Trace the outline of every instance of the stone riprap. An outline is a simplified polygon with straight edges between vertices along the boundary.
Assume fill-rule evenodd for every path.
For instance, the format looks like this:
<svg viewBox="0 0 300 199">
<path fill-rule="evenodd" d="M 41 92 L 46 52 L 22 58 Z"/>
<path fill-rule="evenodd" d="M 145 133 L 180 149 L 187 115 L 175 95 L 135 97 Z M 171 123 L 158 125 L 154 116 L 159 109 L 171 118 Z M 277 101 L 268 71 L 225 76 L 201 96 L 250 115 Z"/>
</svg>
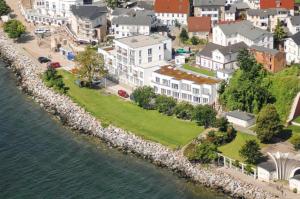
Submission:
<svg viewBox="0 0 300 199">
<path fill-rule="evenodd" d="M 105 128 L 102 127 L 100 122 L 82 108 L 75 103 L 67 96 L 60 94 L 45 86 L 40 77 L 43 70 L 40 65 L 35 63 L 22 49 L 5 36 L 3 32 L 0 32 L 0 53 L 2 58 L 9 62 L 9 65 L 18 76 L 20 87 L 46 110 L 51 113 L 59 117 L 64 124 L 75 130 L 100 138 L 111 145 L 119 148 L 125 151 L 132 152 L 140 156 L 150 160 L 157 165 L 164 166 L 183 175 L 188 178 L 203 185 L 217 189 L 229 194 L 234 197 L 240 198 L 259 199 L 269 199 L 276 197 L 257 186 L 240 181 L 227 174 L 219 172 L 214 168 L 206 168 L 190 163 L 187 158 L 183 156 L 181 152 L 172 150 L 160 144 L 145 140 L 131 133 L 112 126 Z"/>
</svg>

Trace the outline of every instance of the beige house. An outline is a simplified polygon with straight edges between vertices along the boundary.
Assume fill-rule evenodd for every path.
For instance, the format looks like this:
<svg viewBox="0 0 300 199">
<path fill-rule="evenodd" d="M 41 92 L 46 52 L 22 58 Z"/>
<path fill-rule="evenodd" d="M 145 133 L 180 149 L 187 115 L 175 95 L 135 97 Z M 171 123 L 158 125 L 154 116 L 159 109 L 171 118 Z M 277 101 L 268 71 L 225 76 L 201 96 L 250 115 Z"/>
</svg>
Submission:
<svg viewBox="0 0 300 199">
<path fill-rule="evenodd" d="M 107 20 L 106 16 L 107 12 L 107 8 L 105 7 L 104 7 L 84 5 L 82 6 L 71 6 L 71 13 L 70 22 L 68 25 L 68 27 L 74 39 L 75 40 L 79 42 L 84 42 L 88 43 L 93 42 L 97 42 L 97 43 L 105 40 L 106 39 L 107 27 Z"/>
</svg>

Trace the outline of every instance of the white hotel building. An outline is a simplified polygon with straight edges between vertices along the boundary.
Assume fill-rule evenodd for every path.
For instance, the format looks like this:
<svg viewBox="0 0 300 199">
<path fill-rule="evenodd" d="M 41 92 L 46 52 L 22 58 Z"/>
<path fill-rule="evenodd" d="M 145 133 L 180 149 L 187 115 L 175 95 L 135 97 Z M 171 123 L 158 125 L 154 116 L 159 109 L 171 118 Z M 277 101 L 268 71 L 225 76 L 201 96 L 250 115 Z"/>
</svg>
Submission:
<svg viewBox="0 0 300 199">
<path fill-rule="evenodd" d="M 139 86 L 150 85 L 152 73 L 168 63 L 165 61 L 171 60 L 172 56 L 172 48 L 171 39 L 157 34 L 152 35 L 141 35 L 123 38 L 114 40 L 114 47 L 109 49 L 98 49 L 98 52 L 104 56 L 104 60 L 110 75 L 117 79 L 121 83 L 134 88 Z"/>
<path fill-rule="evenodd" d="M 213 105 L 217 97 L 217 91 L 219 80 L 214 79 L 193 74 L 185 72 L 168 65 L 167 65 L 157 70 L 152 73 L 152 78 L 151 85 L 154 89 L 155 93 L 172 97 L 180 101 L 185 101 L 195 105 L 200 104 L 206 104 Z"/>
</svg>

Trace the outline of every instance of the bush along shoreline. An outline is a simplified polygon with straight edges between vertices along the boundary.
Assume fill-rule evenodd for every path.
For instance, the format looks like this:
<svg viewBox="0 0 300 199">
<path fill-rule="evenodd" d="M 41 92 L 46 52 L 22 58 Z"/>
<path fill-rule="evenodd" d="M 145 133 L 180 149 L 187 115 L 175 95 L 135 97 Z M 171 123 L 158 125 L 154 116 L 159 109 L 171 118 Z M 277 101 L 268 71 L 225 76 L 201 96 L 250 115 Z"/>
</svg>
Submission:
<svg viewBox="0 0 300 199">
<path fill-rule="evenodd" d="M 166 167 L 176 172 L 193 181 L 218 190 L 228 194 L 233 197 L 238 198 L 272 199 L 277 197 L 263 190 L 258 186 L 246 183 L 227 174 L 220 172 L 213 168 L 203 167 L 190 163 L 186 157 L 179 151 L 174 151 L 160 144 L 145 140 L 131 133 L 110 125 L 106 128 L 102 127 L 100 122 L 75 103 L 67 96 L 57 92 L 45 85 L 41 78 L 42 68 L 38 66 L 11 40 L 6 37 L 3 32 L 0 32 L 0 54 L 2 59 L 7 62 L 18 78 L 18 82 L 23 91 L 29 95 L 47 111 L 60 119 L 64 125 L 68 126 L 72 129 L 101 139 L 110 145 L 126 152 L 131 152 L 152 162 L 157 165 Z"/>
</svg>

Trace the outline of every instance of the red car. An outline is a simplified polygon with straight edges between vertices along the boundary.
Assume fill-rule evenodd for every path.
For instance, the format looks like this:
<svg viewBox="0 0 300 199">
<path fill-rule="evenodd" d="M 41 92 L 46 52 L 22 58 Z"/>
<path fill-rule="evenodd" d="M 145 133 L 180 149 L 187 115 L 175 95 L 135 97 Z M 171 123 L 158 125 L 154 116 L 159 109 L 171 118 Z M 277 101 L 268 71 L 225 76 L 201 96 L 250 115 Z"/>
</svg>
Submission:
<svg viewBox="0 0 300 199">
<path fill-rule="evenodd" d="M 59 62 L 50 62 L 49 64 L 48 62 L 48 67 L 53 68 L 60 68 L 61 66 Z"/>
<path fill-rule="evenodd" d="M 124 90 L 118 90 L 118 95 L 122 97 L 127 98 L 129 97 L 128 93 Z"/>
</svg>

